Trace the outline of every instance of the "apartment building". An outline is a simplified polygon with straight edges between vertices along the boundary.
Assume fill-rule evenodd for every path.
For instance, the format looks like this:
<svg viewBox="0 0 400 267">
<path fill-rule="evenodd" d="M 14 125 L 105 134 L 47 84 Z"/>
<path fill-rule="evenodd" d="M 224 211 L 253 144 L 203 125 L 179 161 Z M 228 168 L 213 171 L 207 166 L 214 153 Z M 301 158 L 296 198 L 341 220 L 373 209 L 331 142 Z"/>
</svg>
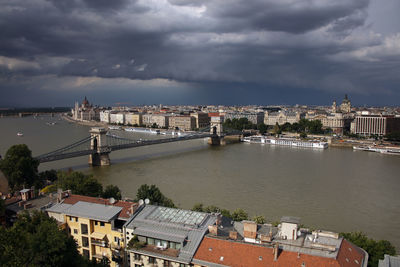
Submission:
<svg viewBox="0 0 400 267">
<path fill-rule="evenodd" d="M 182 130 L 187 131 L 194 130 L 196 127 L 196 118 L 188 115 L 181 115 L 179 116 L 173 116 L 169 117 L 169 128 Z"/>
<path fill-rule="evenodd" d="M 376 135 L 380 136 L 384 136 L 390 133 L 396 132 L 400 132 L 400 117 L 391 116 L 387 115 L 357 115 L 354 120 L 351 124 L 351 132 L 355 134 L 366 136 Z"/>
<path fill-rule="evenodd" d="M 265 114 L 264 120 L 264 124 L 268 125 L 273 126 L 277 124 L 282 125 L 286 123 L 290 123 L 292 124 L 300 121 L 300 119 L 304 118 L 305 114 L 303 113 L 291 111 L 284 111 L 272 112 L 266 111 Z"/>
<path fill-rule="evenodd" d="M 194 117 L 196 121 L 196 128 L 198 129 L 205 128 L 210 126 L 210 118 L 208 115 L 208 113 L 200 112 L 193 112 L 195 113 L 191 113 L 190 116 Z"/>
<path fill-rule="evenodd" d="M 123 261 L 123 250 L 125 246 L 123 231 L 123 226 L 136 210 L 137 204 L 132 202 L 120 201 L 77 195 L 73 195 L 65 194 L 65 198 L 59 198 L 60 202 L 54 205 L 46 210 L 49 216 L 54 218 L 62 224 L 64 228 L 68 229 L 69 234 L 77 241 L 80 253 L 89 259 L 95 259 L 105 262 L 110 262 L 110 266 L 121 266 Z"/>
<path fill-rule="evenodd" d="M 253 113 L 247 112 L 237 112 L 231 113 L 233 112 L 228 113 L 228 111 L 225 115 L 225 120 L 228 119 L 232 120 L 233 119 L 247 118 L 248 120 L 254 124 L 259 124 L 264 122 L 264 113 L 262 112 Z"/>
<path fill-rule="evenodd" d="M 125 114 L 125 124 L 128 125 L 137 125 L 139 126 L 143 124 L 142 118 L 142 114 L 138 113 L 129 113 Z"/>
<path fill-rule="evenodd" d="M 126 250 L 126 265 L 134 267 L 143 266 L 186 267 L 191 266 L 192 259 L 205 234 L 208 232 L 208 226 L 215 224 L 217 217 L 211 214 L 186 210 L 176 209 L 150 205 L 146 205 L 129 220 L 124 227 L 124 233 L 126 238 L 127 244 L 133 244 L 138 243 L 142 245 L 128 246 Z"/>
<path fill-rule="evenodd" d="M 111 113 L 110 114 L 110 123 L 115 124 L 119 124 L 123 125 L 125 122 L 125 113 L 119 112 L 113 112 Z"/>
</svg>

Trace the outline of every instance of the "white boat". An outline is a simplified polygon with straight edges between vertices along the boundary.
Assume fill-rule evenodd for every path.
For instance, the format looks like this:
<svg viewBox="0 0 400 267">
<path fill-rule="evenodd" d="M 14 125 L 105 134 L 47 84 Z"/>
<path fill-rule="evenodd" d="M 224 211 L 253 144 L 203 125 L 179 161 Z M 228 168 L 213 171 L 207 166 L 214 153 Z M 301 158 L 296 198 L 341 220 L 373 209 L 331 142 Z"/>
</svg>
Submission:
<svg viewBox="0 0 400 267">
<path fill-rule="evenodd" d="M 17 136 L 19 136 L 20 137 L 24 135 L 23 133 L 19 132 L 18 131 Z"/>
<path fill-rule="evenodd" d="M 244 137 L 243 140 L 244 142 L 253 143 L 258 143 L 265 144 L 266 140 L 265 142 L 265 137 L 263 136 L 250 136 L 248 137 Z"/>
<path fill-rule="evenodd" d="M 309 148 L 324 149 L 328 148 L 328 144 L 327 142 L 323 142 L 316 140 L 304 140 L 292 138 L 268 138 L 264 136 L 251 136 L 249 137 L 244 137 L 243 140 L 244 142 L 265 144 L 274 145 L 289 146 L 294 147 Z"/>
<path fill-rule="evenodd" d="M 121 130 L 121 127 L 119 126 L 108 126 L 108 129 L 111 130 Z"/>
<path fill-rule="evenodd" d="M 289 146 L 295 147 L 310 148 L 324 149 L 328 148 L 328 144 L 327 142 L 323 142 L 316 140 L 303 140 L 291 138 L 266 138 L 265 141 L 266 144 L 276 145 Z"/>
<path fill-rule="evenodd" d="M 143 133 L 160 134 L 160 130 L 158 129 L 139 128 L 125 128 L 124 130 L 128 132 L 134 132 Z"/>
<path fill-rule="evenodd" d="M 392 147 L 374 146 L 353 146 L 353 150 L 359 150 L 371 152 L 376 152 L 384 154 L 400 155 L 400 148 L 398 147 Z"/>
</svg>

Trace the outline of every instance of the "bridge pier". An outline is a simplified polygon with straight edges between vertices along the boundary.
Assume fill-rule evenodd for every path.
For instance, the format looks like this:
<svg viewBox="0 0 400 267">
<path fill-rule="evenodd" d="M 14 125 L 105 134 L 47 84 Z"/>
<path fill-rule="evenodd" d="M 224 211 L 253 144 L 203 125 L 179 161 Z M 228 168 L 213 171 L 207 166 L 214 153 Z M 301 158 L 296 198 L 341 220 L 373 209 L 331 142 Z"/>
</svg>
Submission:
<svg viewBox="0 0 400 267">
<path fill-rule="evenodd" d="M 208 144 L 211 145 L 215 146 L 226 145 L 226 143 L 224 137 L 221 137 L 217 135 L 213 136 L 208 139 Z"/>
<path fill-rule="evenodd" d="M 96 127 L 90 130 L 91 138 L 91 149 L 97 151 L 89 156 L 89 164 L 92 166 L 107 166 L 111 164 L 109 156 L 109 154 L 111 151 L 107 144 L 106 136 L 107 132 L 108 131 L 104 128 L 100 128 Z"/>
<path fill-rule="evenodd" d="M 111 164 L 109 156 L 109 153 L 102 153 L 104 154 L 99 153 L 95 153 L 90 155 L 89 156 L 89 165 L 94 166 L 107 166 Z"/>
<path fill-rule="evenodd" d="M 208 142 L 208 144 L 216 146 L 223 145 L 227 144 L 226 143 L 223 136 L 222 137 L 223 129 L 223 124 L 222 126 L 223 121 L 223 117 L 217 116 L 219 117 L 211 117 L 211 123 L 210 121 L 211 128 L 210 126 L 210 131 L 212 135 L 209 139 Z"/>
</svg>

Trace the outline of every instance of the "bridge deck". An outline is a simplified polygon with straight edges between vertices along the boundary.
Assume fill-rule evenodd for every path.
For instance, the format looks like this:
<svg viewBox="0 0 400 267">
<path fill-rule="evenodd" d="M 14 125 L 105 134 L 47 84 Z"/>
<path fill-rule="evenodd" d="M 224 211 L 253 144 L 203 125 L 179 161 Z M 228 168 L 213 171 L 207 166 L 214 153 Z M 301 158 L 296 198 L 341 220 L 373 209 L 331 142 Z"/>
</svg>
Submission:
<svg viewBox="0 0 400 267">
<path fill-rule="evenodd" d="M 107 153 L 114 151 L 136 147 L 137 147 L 175 142 L 207 138 L 215 135 L 209 134 L 198 134 L 196 135 L 190 135 L 179 137 L 169 138 L 150 140 L 131 140 L 118 137 L 109 136 L 118 144 L 110 144 L 106 147 L 102 147 L 101 150 Z M 96 150 L 85 148 L 81 150 L 69 152 L 67 149 L 62 148 L 50 153 L 36 157 L 39 161 L 41 163 L 54 161 L 64 159 L 82 156 L 98 153 L 98 151 Z M 76 143 L 76 144 L 81 145 L 84 143 L 82 141 L 90 143 L 90 139 L 85 139 Z M 69 146 L 65 148 L 73 147 Z"/>
</svg>

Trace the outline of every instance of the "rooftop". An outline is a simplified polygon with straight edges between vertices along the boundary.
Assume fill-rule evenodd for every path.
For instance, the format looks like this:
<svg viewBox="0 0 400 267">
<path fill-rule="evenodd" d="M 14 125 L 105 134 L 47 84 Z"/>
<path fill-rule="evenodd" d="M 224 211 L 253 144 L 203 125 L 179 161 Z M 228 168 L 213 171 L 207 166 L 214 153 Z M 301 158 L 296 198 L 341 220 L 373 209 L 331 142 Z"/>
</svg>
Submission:
<svg viewBox="0 0 400 267">
<path fill-rule="evenodd" d="M 63 200 L 63 203 L 68 204 L 74 204 L 80 201 L 81 201 L 100 204 L 105 205 L 110 205 L 123 208 L 119 215 L 119 219 L 121 219 L 125 220 L 129 219 L 137 207 L 137 203 L 125 201 L 116 201 L 115 203 L 111 204 L 109 200 L 101 198 L 78 195 L 71 194 Z"/>
<path fill-rule="evenodd" d="M 182 247 L 176 257 L 175 260 L 189 263 L 193 256 L 203 237 L 208 230 L 208 225 L 213 225 L 216 220 L 216 216 L 210 214 L 185 210 L 168 208 L 150 205 L 146 205 L 126 226 L 127 229 L 134 229 L 133 233 L 140 236 L 160 239 L 174 242 L 181 243 Z M 152 250 L 147 250 L 147 252 L 157 253 Z M 158 254 L 163 254 L 160 251 Z"/>
<path fill-rule="evenodd" d="M 122 209 L 121 207 L 112 206 L 86 202 L 80 201 L 75 204 L 64 210 L 65 215 L 80 217 L 87 218 L 100 221 L 109 222 L 114 218 L 118 216 Z"/>
</svg>

